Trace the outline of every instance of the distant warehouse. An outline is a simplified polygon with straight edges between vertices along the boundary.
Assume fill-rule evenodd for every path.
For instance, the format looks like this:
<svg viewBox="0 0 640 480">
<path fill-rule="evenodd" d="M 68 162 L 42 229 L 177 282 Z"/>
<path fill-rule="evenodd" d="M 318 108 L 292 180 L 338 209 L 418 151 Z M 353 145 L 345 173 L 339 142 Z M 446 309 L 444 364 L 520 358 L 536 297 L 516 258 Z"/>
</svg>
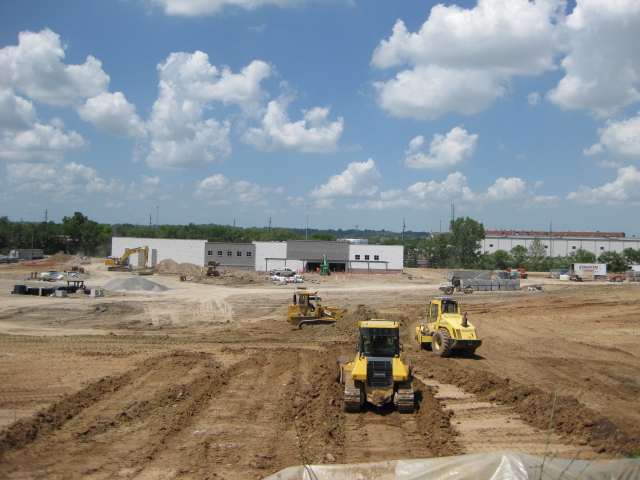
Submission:
<svg viewBox="0 0 640 480">
<path fill-rule="evenodd" d="M 218 270 L 249 270 L 266 271 L 283 267 L 302 272 L 316 271 L 325 260 L 331 272 L 358 273 L 400 273 L 403 269 L 404 246 L 394 245 L 373 245 L 344 242 L 291 240 L 286 242 L 264 242 L 242 243 L 210 242 L 203 240 L 184 240 L 122 237 L 113 237 L 111 256 L 120 257 L 126 249 L 142 246 L 148 246 L 150 251 L 150 265 L 154 266 L 167 258 L 180 263 L 190 263 L 204 267 L 211 262 L 219 262 Z"/>
<path fill-rule="evenodd" d="M 506 230 L 502 231 L 485 231 L 485 238 L 482 243 L 482 252 L 492 254 L 499 250 L 510 251 L 515 247 L 520 246 L 528 249 L 534 240 L 538 237 L 547 251 L 548 257 L 566 256 L 580 249 L 590 252 L 597 256 L 605 252 L 613 252 L 622 253 L 626 248 L 640 249 L 640 238 L 634 237 L 626 237 L 623 232 L 569 232 L 537 231 L 525 231 Z"/>
</svg>

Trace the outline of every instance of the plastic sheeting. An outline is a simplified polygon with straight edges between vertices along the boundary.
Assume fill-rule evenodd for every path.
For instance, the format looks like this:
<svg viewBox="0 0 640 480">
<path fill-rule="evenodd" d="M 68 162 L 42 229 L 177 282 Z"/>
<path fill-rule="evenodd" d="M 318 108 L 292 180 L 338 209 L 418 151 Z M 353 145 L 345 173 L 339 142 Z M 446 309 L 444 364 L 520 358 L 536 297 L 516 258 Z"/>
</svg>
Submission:
<svg viewBox="0 0 640 480">
<path fill-rule="evenodd" d="M 403 460 L 343 465 L 313 465 L 289 467 L 268 477 L 264 480 L 452 480 L 613 480 L 640 480 L 640 459 L 623 459 L 609 463 L 536 457 L 512 452 L 494 452 L 490 453 L 427 459 Z"/>
</svg>

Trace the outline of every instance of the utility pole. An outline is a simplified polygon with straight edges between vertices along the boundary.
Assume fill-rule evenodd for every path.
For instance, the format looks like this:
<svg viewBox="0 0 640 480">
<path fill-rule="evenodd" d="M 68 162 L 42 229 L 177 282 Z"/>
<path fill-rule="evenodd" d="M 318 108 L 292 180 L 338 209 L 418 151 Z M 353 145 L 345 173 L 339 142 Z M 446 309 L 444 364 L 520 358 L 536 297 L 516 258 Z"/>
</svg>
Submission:
<svg viewBox="0 0 640 480">
<path fill-rule="evenodd" d="M 404 237 L 406 224 L 405 223 L 405 219 L 403 219 L 402 234 L 402 241 L 404 245 Z"/>
</svg>

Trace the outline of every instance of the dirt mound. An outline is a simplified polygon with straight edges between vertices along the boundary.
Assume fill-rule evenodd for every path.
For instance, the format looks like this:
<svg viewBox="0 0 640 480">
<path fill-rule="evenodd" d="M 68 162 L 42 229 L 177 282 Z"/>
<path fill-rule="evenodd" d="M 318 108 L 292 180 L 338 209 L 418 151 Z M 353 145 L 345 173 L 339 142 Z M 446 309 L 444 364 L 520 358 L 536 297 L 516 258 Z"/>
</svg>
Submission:
<svg viewBox="0 0 640 480">
<path fill-rule="evenodd" d="M 161 275 L 176 275 L 187 276 L 200 275 L 202 272 L 202 268 L 194 264 L 188 263 L 178 263 L 171 259 L 165 259 L 160 262 L 155 268 L 155 272 Z"/>
<path fill-rule="evenodd" d="M 141 292 L 156 293 L 161 293 L 167 290 L 170 290 L 170 288 L 142 277 L 130 277 L 125 279 L 114 279 L 106 283 L 103 288 L 106 290 L 117 292 L 133 292 L 137 293 Z"/>
<path fill-rule="evenodd" d="M 229 286 L 236 286 L 262 284 L 266 283 L 265 280 L 265 274 L 262 272 L 234 270 L 220 271 L 220 276 L 215 277 L 213 276 L 200 276 L 193 279 L 193 281 L 197 283 L 222 285 Z"/>
<path fill-rule="evenodd" d="M 47 258 L 47 261 L 52 261 L 61 264 L 67 263 L 71 260 L 70 256 L 64 253 L 60 252 L 57 253 Z"/>
</svg>

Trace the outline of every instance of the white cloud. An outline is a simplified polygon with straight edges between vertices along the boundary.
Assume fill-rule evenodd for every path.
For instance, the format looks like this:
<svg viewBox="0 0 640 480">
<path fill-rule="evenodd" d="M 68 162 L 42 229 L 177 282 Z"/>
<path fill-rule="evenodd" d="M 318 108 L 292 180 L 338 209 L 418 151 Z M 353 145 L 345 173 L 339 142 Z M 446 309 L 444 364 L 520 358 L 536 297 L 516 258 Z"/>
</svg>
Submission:
<svg viewBox="0 0 640 480">
<path fill-rule="evenodd" d="M 146 137 L 146 132 L 145 127 L 136 113 L 134 104 L 128 103 L 125 97 L 121 92 L 111 93 L 104 92 L 96 96 L 88 99 L 85 104 L 77 108 L 78 113 L 83 120 L 90 122 L 105 131 L 113 135 L 121 137 Z"/>
<path fill-rule="evenodd" d="M 404 190 L 389 190 L 380 192 L 379 198 L 372 199 L 347 205 L 347 208 L 358 210 L 388 210 L 401 208 L 415 210 L 436 210 L 448 205 L 453 201 L 458 206 L 465 208 L 477 208 L 494 203 L 507 203 L 517 209 L 533 209 L 557 207 L 559 203 L 559 198 L 554 196 L 536 196 L 523 180 L 518 178 L 499 178 L 483 193 L 478 194 L 473 192 L 467 183 L 467 179 L 461 172 L 455 172 L 450 174 L 441 182 L 433 180 L 428 182 L 417 182 L 411 185 Z"/>
<path fill-rule="evenodd" d="M 74 131 L 64 132 L 60 129 L 52 125 L 35 124 L 31 130 L 16 132 L 7 132 L 0 142 L 0 158 L 25 161 L 35 163 L 41 163 L 61 158 L 67 151 L 80 148 L 86 145 L 84 139 Z"/>
<path fill-rule="evenodd" d="M 100 177 L 95 169 L 74 162 L 64 165 L 57 162 L 52 162 L 35 169 L 30 165 L 24 163 L 7 165 L 7 178 L 9 182 L 17 184 L 19 190 L 41 194 L 46 194 L 49 199 L 54 202 L 61 202 L 85 199 L 87 194 L 108 195 L 118 195 L 124 191 L 123 185 L 115 179 L 106 180 Z"/>
<path fill-rule="evenodd" d="M 322 153 L 333 152 L 338 149 L 337 144 L 344 129 L 342 117 L 333 123 L 328 120 L 329 109 L 317 107 L 302 111 L 303 119 L 296 122 L 291 122 L 286 111 L 288 104 L 286 100 L 269 102 L 266 112 L 262 120 L 262 126 L 258 128 L 250 128 L 243 137 L 244 141 L 259 150 L 267 151 L 282 150 L 293 150 L 305 153 Z"/>
<path fill-rule="evenodd" d="M 618 176 L 613 182 L 607 183 L 600 187 L 592 188 L 584 186 L 580 186 L 578 192 L 572 192 L 567 196 L 567 200 L 575 202 L 576 204 L 591 205 L 618 206 L 636 206 L 640 205 L 640 173 L 635 166 L 629 166 L 618 169 Z"/>
<path fill-rule="evenodd" d="M 403 160 L 404 165 L 410 168 L 421 169 L 436 169 L 453 167 L 468 160 L 473 154 L 476 148 L 478 138 L 477 134 L 469 135 L 466 130 L 461 127 L 455 127 L 445 135 L 436 134 L 430 144 L 428 155 L 420 151 L 424 143 L 424 138 L 421 136 L 415 137 L 410 143 L 410 148 L 405 152 L 408 156 Z"/>
<path fill-rule="evenodd" d="M 236 7 L 251 10 L 267 5 L 271 5 L 281 7 L 294 7 L 309 0 L 150 0 L 151 4 L 161 7 L 167 15 L 188 16 L 207 16 L 221 13 L 225 8 Z"/>
<path fill-rule="evenodd" d="M 309 195 L 318 199 L 316 206 L 320 208 L 330 208 L 333 200 L 337 198 L 372 197 L 378 190 L 378 186 L 381 176 L 373 159 L 370 159 L 365 162 L 354 162 L 349 164 L 346 170 L 339 174 L 331 176 L 326 184 L 320 186 L 314 189 Z"/>
<path fill-rule="evenodd" d="M 220 174 L 216 174 L 196 183 L 196 189 L 194 195 L 199 198 L 206 200 L 208 205 L 230 205 L 235 202 L 243 205 L 247 207 L 265 207 L 270 204 L 266 198 L 270 195 L 278 195 L 283 193 L 284 189 L 280 188 L 262 187 L 256 184 L 245 181 L 230 182 L 227 178 Z"/>
<path fill-rule="evenodd" d="M 534 106 L 538 105 L 541 99 L 539 92 L 531 92 L 527 97 L 528 103 L 533 106 Z"/>
<path fill-rule="evenodd" d="M 0 128 L 10 131 L 21 131 L 30 129 L 36 121 L 36 112 L 32 102 L 18 96 L 14 95 L 13 90 L 8 88 L 0 88 Z"/>
<path fill-rule="evenodd" d="M 640 43 L 640 3 L 636 0 L 583 0 L 578 2 L 572 14 L 567 17 L 567 26 L 569 30 L 570 46 L 568 53 L 561 63 L 566 75 L 548 95 L 551 100 L 565 108 L 580 109 L 592 109 L 600 116 L 604 117 L 612 115 L 620 108 L 640 100 L 638 85 L 640 81 L 640 55 L 637 47 Z"/>
<path fill-rule="evenodd" d="M 527 187 L 526 182 L 519 178 L 503 178 L 501 177 L 495 181 L 493 185 L 488 188 L 487 192 L 479 196 L 483 199 L 492 202 L 500 202 L 518 200 L 524 199 L 530 196 L 531 193 L 529 188 Z"/>
<path fill-rule="evenodd" d="M 151 142 L 151 150 L 146 161 L 151 167 L 181 169 L 200 167 L 231 152 L 230 133 L 230 122 L 226 120 L 218 121 L 212 118 L 205 119 L 204 114 L 212 101 L 237 105 L 248 113 L 257 111 L 260 100 L 268 96 L 260 87 L 260 82 L 272 73 L 269 65 L 263 62 L 254 61 L 239 74 L 233 74 L 227 69 L 220 70 L 209 63 L 208 56 L 201 51 L 193 54 L 174 53 L 169 56 L 166 61 L 158 66 L 160 74 L 160 94 L 153 106 L 152 111 L 147 127 L 153 138 Z"/>
<path fill-rule="evenodd" d="M 19 33 L 19 45 L 0 48 L 0 86 L 14 88 L 22 92 L 32 99 L 55 105 L 70 105 L 78 99 L 95 96 L 107 90 L 110 77 L 103 72 L 101 62 L 90 55 L 84 64 L 76 65 L 65 65 L 61 61 L 65 56 L 64 51 L 65 47 L 61 45 L 59 36 L 50 30 L 46 29 L 36 33 L 27 31 Z"/>
<path fill-rule="evenodd" d="M 627 157 L 636 160 L 640 160 L 640 115 L 623 121 L 607 121 L 605 128 L 599 129 L 600 141 L 582 152 L 586 155 L 593 155 L 604 152 L 605 149 L 614 155 L 618 156 Z"/>
<path fill-rule="evenodd" d="M 480 0 L 474 9 L 463 9 L 457 6 L 436 5 L 432 8 L 430 16 L 417 33 L 410 33 L 401 19 L 397 22 L 389 39 L 382 41 L 373 54 L 372 65 L 381 68 L 392 68 L 409 65 L 410 69 L 398 72 L 395 79 L 374 84 L 379 94 L 380 105 L 394 115 L 419 119 L 436 118 L 454 110 L 465 115 L 485 110 L 493 100 L 505 95 L 510 77 L 514 75 L 536 75 L 555 68 L 553 61 L 557 50 L 557 33 L 555 23 L 559 17 L 559 8 L 565 4 L 560 0 L 541 0 L 534 3 L 526 0 Z"/>
</svg>

